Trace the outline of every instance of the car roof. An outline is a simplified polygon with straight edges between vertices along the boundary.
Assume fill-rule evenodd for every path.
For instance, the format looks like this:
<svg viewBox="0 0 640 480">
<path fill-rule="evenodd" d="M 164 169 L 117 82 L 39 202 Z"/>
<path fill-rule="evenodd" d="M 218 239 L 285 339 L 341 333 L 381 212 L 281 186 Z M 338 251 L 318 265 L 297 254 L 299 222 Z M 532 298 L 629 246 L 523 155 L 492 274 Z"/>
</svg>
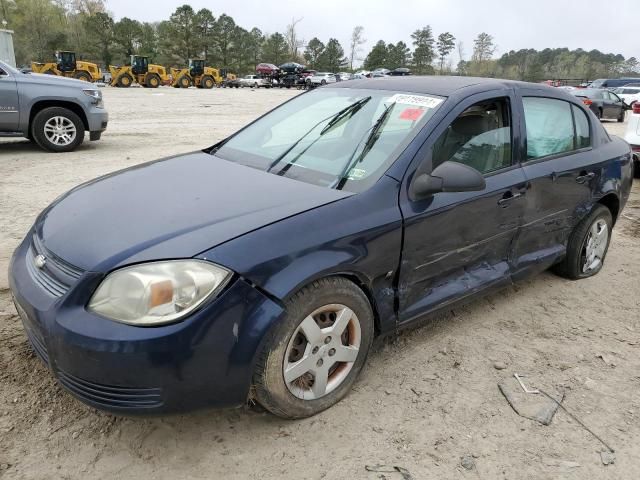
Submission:
<svg viewBox="0 0 640 480">
<path fill-rule="evenodd" d="M 461 76 L 413 76 L 394 76 L 371 79 L 354 80 L 347 83 L 335 84 L 328 88 L 358 88 L 376 90 L 392 90 L 443 96 L 451 96 L 454 92 L 474 86 L 474 90 L 481 91 L 505 88 L 541 88 L 553 90 L 558 90 L 541 84 L 499 79 Z"/>
</svg>

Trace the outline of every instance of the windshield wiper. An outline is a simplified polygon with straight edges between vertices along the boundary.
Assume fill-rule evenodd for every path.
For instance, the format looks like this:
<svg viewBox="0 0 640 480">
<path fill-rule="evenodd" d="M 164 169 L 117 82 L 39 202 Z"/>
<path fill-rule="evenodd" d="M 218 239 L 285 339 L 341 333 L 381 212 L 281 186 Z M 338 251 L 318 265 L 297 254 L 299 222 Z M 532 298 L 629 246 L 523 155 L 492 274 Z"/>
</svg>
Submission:
<svg viewBox="0 0 640 480">
<path fill-rule="evenodd" d="M 369 96 L 361 99 L 351 104 L 334 114 L 319 121 L 272 162 L 267 170 L 269 173 L 278 164 L 303 140 L 320 125 L 328 120 L 331 120 L 322 130 L 318 138 L 330 131 L 341 119 L 345 118 L 347 114 L 354 114 L 368 102 L 373 98 Z M 315 143 L 317 139 L 313 142 L 294 159 L 294 162 L 303 154 Z M 277 174 L 281 175 L 286 172 L 285 167 Z M 290 167 L 291 163 L 287 165 Z"/>
<path fill-rule="evenodd" d="M 373 126 L 368 129 L 365 134 L 370 131 L 369 135 L 361 140 L 349 157 L 343 169 L 330 188 L 341 190 L 348 179 L 348 174 L 353 167 L 359 162 L 363 160 L 373 147 L 379 138 L 380 134 L 388 119 L 391 111 L 396 103 L 394 102 L 386 107 Z M 355 156 L 362 142 L 366 138 L 366 141 L 361 153 L 357 156 Z"/>
</svg>

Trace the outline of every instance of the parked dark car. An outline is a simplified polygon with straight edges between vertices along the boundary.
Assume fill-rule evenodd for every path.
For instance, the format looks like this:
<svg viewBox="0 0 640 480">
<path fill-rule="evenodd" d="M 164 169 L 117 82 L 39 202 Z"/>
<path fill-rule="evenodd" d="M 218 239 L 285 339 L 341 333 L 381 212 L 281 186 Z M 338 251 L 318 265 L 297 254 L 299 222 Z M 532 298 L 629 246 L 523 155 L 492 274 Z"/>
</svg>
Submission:
<svg viewBox="0 0 640 480">
<path fill-rule="evenodd" d="M 628 199 L 632 182 L 631 148 L 625 141 L 609 135 L 578 98 L 560 90 L 533 84 L 465 77 L 406 77 L 339 82 L 296 97 L 210 148 L 115 172 L 73 189 L 42 212 L 10 260 L 10 287 L 32 346 L 62 385 L 88 405 L 119 412 L 166 412 L 205 406 L 238 406 L 250 397 L 278 416 L 293 418 L 311 416 L 346 396 L 366 360 L 373 338 L 422 322 L 427 315 L 499 289 L 551 267 L 570 280 L 593 276 L 602 269 L 614 225 Z"/>
<path fill-rule="evenodd" d="M 577 97 L 595 114 L 598 119 L 614 119 L 620 122 L 624 122 L 626 111 L 628 107 L 621 98 L 614 93 L 603 89 L 579 89 L 569 91 Z"/>
<path fill-rule="evenodd" d="M 610 79 L 598 79 L 593 81 L 589 84 L 589 88 L 608 89 L 612 89 L 624 86 L 629 84 L 633 82 L 640 82 L 640 78 L 635 77 L 622 77 L 624 78 Z"/>
</svg>

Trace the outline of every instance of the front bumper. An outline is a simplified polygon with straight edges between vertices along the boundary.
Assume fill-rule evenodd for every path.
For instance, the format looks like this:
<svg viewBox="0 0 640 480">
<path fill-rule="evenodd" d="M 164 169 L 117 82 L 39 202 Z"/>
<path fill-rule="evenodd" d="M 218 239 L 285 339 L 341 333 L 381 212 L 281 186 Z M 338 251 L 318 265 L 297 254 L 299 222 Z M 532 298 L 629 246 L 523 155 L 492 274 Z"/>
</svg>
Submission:
<svg viewBox="0 0 640 480">
<path fill-rule="evenodd" d="M 222 294 L 180 323 L 156 327 L 136 327 L 111 321 L 86 311 L 85 305 L 104 275 L 84 271 L 66 291 L 60 278 L 53 279 L 58 289 L 48 287 L 29 264 L 42 247 L 29 235 L 14 253 L 9 270 L 10 287 L 27 335 L 37 354 L 48 366 L 61 385 L 82 401 L 94 407 L 121 413 L 159 413 L 188 410 L 207 406 L 226 407 L 242 405 L 247 399 L 256 355 L 269 328 L 282 314 L 282 308 L 242 279 L 234 279 Z M 56 273 L 53 269 L 44 276 L 51 279 Z"/>
<path fill-rule="evenodd" d="M 88 129 L 90 133 L 90 140 L 99 140 L 102 132 L 103 132 L 107 129 L 109 117 L 108 112 L 103 108 L 97 108 L 93 105 L 87 113 Z"/>
</svg>

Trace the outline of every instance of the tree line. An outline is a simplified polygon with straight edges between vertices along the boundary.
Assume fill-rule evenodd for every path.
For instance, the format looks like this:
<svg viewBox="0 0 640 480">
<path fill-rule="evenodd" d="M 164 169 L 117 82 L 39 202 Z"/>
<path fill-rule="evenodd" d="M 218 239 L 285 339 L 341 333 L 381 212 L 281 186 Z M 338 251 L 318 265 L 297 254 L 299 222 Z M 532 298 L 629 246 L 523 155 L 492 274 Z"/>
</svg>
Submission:
<svg viewBox="0 0 640 480">
<path fill-rule="evenodd" d="M 639 65 L 636 59 L 598 51 L 570 50 L 566 48 L 510 51 L 494 59 L 497 48 L 493 36 L 483 31 L 473 41 L 471 55 L 467 58 L 464 45 L 450 32 L 443 32 L 436 36 L 429 24 L 411 33 L 411 46 L 402 41 L 391 44 L 379 39 L 363 59 L 364 27 L 355 26 L 346 50 L 335 37 L 324 41 L 315 37 L 306 42 L 298 35 L 298 26 L 302 19 L 292 19 L 282 32 L 267 33 L 256 27 L 248 29 L 236 24 L 232 17 L 223 13 L 216 17 L 207 7 L 196 11 L 188 4 L 178 7 L 167 20 L 159 22 L 143 22 L 125 17 L 117 21 L 107 12 L 105 0 L 0 0 L 0 20 L 7 21 L 7 27 L 15 31 L 16 62 L 25 66 L 31 61 L 50 61 L 56 50 L 74 50 L 79 59 L 95 61 L 103 65 L 127 63 L 131 54 L 147 55 L 154 62 L 169 66 L 184 66 L 190 58 L 204 58 L 208 64 L 240 73 L 253 72 L 257 63 L 272 63 L 276 65 L 291 61 L 305 64 L 309 68 L 334 72 L 353 69 L 362 62 L 363 69 L 408 67 L 416 74 L 452 74 L 497 77 L 534 81 L 559 78 L 588 79 L 638 73 Z"/>
</svg>

